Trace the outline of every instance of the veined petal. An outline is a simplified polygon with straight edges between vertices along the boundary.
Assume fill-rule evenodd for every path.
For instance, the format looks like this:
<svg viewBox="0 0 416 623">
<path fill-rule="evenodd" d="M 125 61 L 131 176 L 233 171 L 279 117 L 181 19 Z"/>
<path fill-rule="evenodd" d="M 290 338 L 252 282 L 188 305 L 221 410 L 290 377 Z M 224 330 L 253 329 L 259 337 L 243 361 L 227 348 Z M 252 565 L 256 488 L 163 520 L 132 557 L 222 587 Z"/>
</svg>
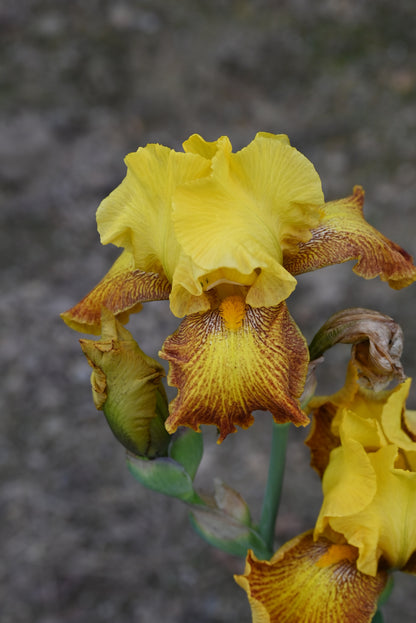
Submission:
<svg viewBox="0 0 416 623">
<path fill-rule="evenodd" d="M 103 244 L 111 243 L 125 248 L 133 254 L 135 267 L 146 272 L 158 272 L 160 265 L 167 279 L 172 283 L 172 278 L 181 250 L 175 237 L 171 215 L 173 194 L 177 186 L 206 175 L 210 172 L 210 161 L 197 154 L 177 152 L 162 145 L 150 144 L 134 153 L 130 153 L 126 158 L 127 174 L 122 183 L 106 198 L 102 202 L 97 211 L 97 223 Z"/>
<path fill-rule="evenodd" d="M 319 226 L 312 230 L 312 237 L 307 241 L 299 242 L 296 250 L 285 251 L 283 264 L 290 273 L 296 275 L 327 266 L 353 260 L 358 260 L 353 269 L 355 273 L 367 279 L 379 276 L 393 288 L 398 289 L 408 286 L 416 280 L 416 269 L 410 255 L 396 244 L 388 239 L 364 220 L 363 213 L 364 191 L 360 186 L 355 186 L 352 197 L 326 203 L 323 208 Z"/>
<path fill-rule="evenodd" d="M 202 179 L 198 179 L 178 187 L 175 193 L 173 218 L 177 237 L 184 250 L 198 266 L 204 267 L 206 274 L 219 269 L 232 269 L 244 275 L 251 275 L 255 270 L 267 284 L 273 276 L 276 282 L 265 288 L 261 285 L 251 301 L 249 291 L 247 302 L 257 307 L 276 305 L 289 296 L 297 281 L 281 266 L 283 249 L 294 247 L 295 242 L 309 240 L 311 228 L 319 222 L 319 209 L 324 202 L 319 176 L 309 161 L 281 137 L 260 133 L 246 148 L 235 154 L 219 147 L 212 158 L 212 173 Z"/>
<path fill-rule="evenodd" d="M 298 399 L 302 392 L 307 372 L 308 355 L 305 340 L 290 316 L 285 303 L 273 308 L 253 309 L 245 305 L 243 297 L 227 297 L 219 309 L 201 314 L 193 314 L 185 318 L 176 332 L 166 340 L 160 356 L 170 362 L 168 383 L 178 388 L 178 395 L 170 406 L 170 415 L 166 422 L 167 431 L 174 432 L 179 425 L 186 425 L 198 431 L 200 424 L 212 424 L 218 427 L 220 434 L 219 442 L 236 429 L 236 424 L 247 429 L 253 422 L 252 410 L 270 410 L 276 422 L 291 421 L 297 425 L 305 425 L 310 420 L 300 410 Z"/>
<path fill-rule="evenodd" d="M 123 323 L 127 322 L 130 314 L 141 310 L 141 302 L 169 299 L 170 285 L 165 276 L 157 273 L 147 273 L 134 268 L 134 259 L 131 253 L 124 251 L 115 262 L 106 275 L 93 290 L 72 308 L 60 315 L 68 326 L 80 332 L 99 335 L 101 331 L 101 312 L 103 307 L 109 310 Z"/>
<path fill-rule="evenodd" d="M 323 537 L 314 542 L 310 531 L 293 539 L 276 552 L 271 561 L 259 561 L 251 551 L 247 555 L 245 575 L 235 576 L 235 580 L 247 593 L 252 612 L 252 623 L 332 623 L 336 622 L 355 623 L 370 623 L 377 607 L 377 601 L 386 584 L 387 576 L 386 572 L 381 572 L 374 578 L 360 573 L 356 567 L 357 550 L 353 547 L 343 544 L 335 544 Z"/>
</svg>

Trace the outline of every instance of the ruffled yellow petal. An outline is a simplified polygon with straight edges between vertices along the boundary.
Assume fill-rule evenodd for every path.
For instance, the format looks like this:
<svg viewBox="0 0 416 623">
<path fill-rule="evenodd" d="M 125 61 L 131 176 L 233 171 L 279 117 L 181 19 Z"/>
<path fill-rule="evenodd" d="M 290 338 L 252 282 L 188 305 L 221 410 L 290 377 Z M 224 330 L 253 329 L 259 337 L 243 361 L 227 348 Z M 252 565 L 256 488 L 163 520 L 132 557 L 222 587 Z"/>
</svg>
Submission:
<svg viewBox="0 0 416 623">
<path fill-rule="evenodd" d="M 161 267 L 166 278 L 171 282 L 181 251 L 174 234 L 171 214 L 173 194 L 177 186 L 206 175 L 210 172 L 210 161 L 197 154 L 176 152 L 162 145 L 150 144 L 134 153 L 130 153 L 126 158 L 127 174 L 123 181 L 100 205 L 97 212 L 97 223 L 103 244 L 111 243 L 125 248 L 133 254 L 136 268 L 148 272 L 159 272 Z"/>
<path fill-rule="evenodd" d="M 218 427 L 221 441 L 230 433 L 236 431 L 236 425 L 247 428 L 253 423 L 252 410 L 270 410 L 276 422 L 292 421 L 297 425 L 306 425 L 309 420 L 300 410 L 298 399 L 302 392 L 307 370 L 308 356 L 305 340 L 290 316 L 284 304 L 273 308 L 253 309 L 246 305 L 243 298 L 238 296 L 225 299 L 220 308 L 203 314 L 194 314 L 187 317 L 176 332 L 166 340 L 160 356 L 170 362 L 168 382 L 179 389 L 178 395 L 170 406 L 170 415 L 166 423 L 167 431 L 174 432 L 179 425 L 186 425 L 198 431 L 200 424 L 212 424 Z"/>
<path fill-rule="evenodd" d="M 378 418 L 370 418 L 371 408 L 367 412 L 361 403 L 365 402 L 361 399 L 354 402 L 352 408 L 358 408 L 363 407 L 363 415 L 349 409 L 338 407 L 331 400 L 327 400 L 322 404 L 313 409 L 313 421 L 311 431 L 305 443 L 311 449 L 311 465 L 318 473 L 322 477 L 328 465 L 331 451 L 341 444 L 339 425 L 342 421 L 343 436 L 347 439 L 352 439 L 363 447 L 363 452 L 375 450 L 388 443 L 387 439 Z M 382 406 L 375 402 L 381 413 Z M 319 403 L 319 398 L 311 400 Z M 333 398 L 337 399 L 338 394 Z"/>
<path fill-rule="evenodd" d="M 343 443 L 343 439 L 353 439 L 359 443 L 364 448 L 366 452 L 371 452 L 376 450 L 383 446 L 388 444 L 388 440 L 385 435 L 380 422 L 378 418 L 372 417 L 363 417 L 355 411 L 345 410 L 341 410 L 340 417 L 342 424 L 341 443 Z"/>
<path fill-rule="evenodd" d="M 351 623 L 370 623 L 377 607 L 377 601 L 387 582 L 387 573 L 381 572 L 374 578 L 359 572 L 356 567 L 357 549 L 348 545 L 337 545 L 322 537 L 314 542 L 310 532 L 297 537 L 278 550 L 270 562 L 258 560 L 252 552 L 248 553 L 244 575 L 235 576 L 235 580 L 247 593 L 252 612 L 252 623 L 332 623 L 336 622 Z"/>
<path fill-rule="evenodd" d="M 377 484 L 376 477 L 368 455 L 359 442 L 349 438 L 342 446 L 331 451 L 329 464 L 324 474 L 322 484 L 324 499 L 316 525 L 315 531 L 316 535 L 323 533 L 328 523 L 330 518 L 358 513 L 367 507 L 376 494 Z"/>
<path fill-rule="evenodd" d="M 411 423 L 410 419 L 406 420 L 405 403 L 409 393 L 411 382 L 410 378 L 403 383 L 397 386 L 393 391 L 386 402 L 386 405 L 382 415 L 382 424 L 385 433 L 390 442 L 396 445 L 403 450 L 416 452 L 416 442 L 409 429 L 405 424 Z"/>
<path fill-rule="evenodd" d="M 416 269 L 410 255 L 396 244 L 389 240 L 364 220 L 363 213 L 364 192 L 361 187 L 356 186 L 351 197 L 326 203 L 323 209 L 319 226 L 312 230 L 312 236 L 310 240 L 298 243 L 297 249 L 287 251 L 284 255 L 283 265 L 291 274 L 296 275 L 334 264 L 338 264 L 351 260 L 357 260 L 353 270 L 359 275 L 367 279 L 378 276 L 396 290 L 405 287 L 416 280 Z"/>
<path fill-rule="evenodd" d="M 134 268 L 134 260 L 131 253 L 124 251 L 115 262 L 107 274 L 92 291 L 73 307 L 60 315 L 66 324 L 77 331 L 97 335 L 101 334 L 101 312 L 103 307 L 109 310 L 123 323 L 127 322 L 130 314 L 139 311 L 142 307 L 141 303 L 147 301 L 169 299 L 170 285 L 165 276 L 157 273 L 147 273 Z"/>
<path fill-rule="evenodd" d="M 232 146 L 229 137 L 223 136 L 216 140 L 211 142 L 204 139 L 198 134 L 192 134 L 183 144 L 183 148 L 186 153 L 190 153 L 197 154 L 207 159 L 211 160 L 219 149 L 229 154 L 232 150 Z"/>
<path fill-rule="evenodd" d="M 200 277 L 203 271 L 193 263 L 189 257 L 182 254 L 178 262 L 174 272 L 172 289 L 170 297 L 170 308 L 173 314 L 180 318 L 190 314 L 209 310 L 211 306 L 210 301 L 210 296 L 204 291 L 200 281 Z"/>
<path fill-rule="evenodd" d="M 103 333 L 100 340 L 80 340 L 82 349 L 93 369 L 91 380 L 94 402 L 97 408 L 103 411 L 114 435 L 131 453 L 151 458 L 167 454 L 169 436 L 163 424 L 167 413 L 167 406 L 161 408 L 163 402 L 167 403 L 163 386 L 161 380 L 164 375 L 164 369 L 160 364 L 143 353 L 128 331 L 120 324 L 109 310 L 103 309 L 102 326 Z"/>
<path fill-rule="evenodd" d="M 377 572 L 379 558 L 382 556 L 388 563 L 391 568 L 403 568 L 416 549 L 416 473 L 394 467 L 398 457 L 397 448 L 392 444 L 367 455 L 376 481 L 376 494 L 368 499 L 368 503 L 360 512 L 355 512 L 356 507 L 346 508 L 345 502 L 340 498 L 349 496 L 350 488 L 344 489 L 339 482 L 335 492 L 335 484 L 337 477 L 343 479 L 337 465 L 332 463 L 332 457 L 324 478 L 328 475 L 325 495 L 333 499 L 331 509 L 325 502 L 321 513 L 334 531 L 343 535 L 348 542 L 359 549 L 359 556 L 356 566 L 364 573 L 375 576 Z M 368 477 L 346 447 L 346 462 L 352 460 L 351 469 L 356 469 L 356 485 L 364 493 L 361 476 L 365 481 Z M 317 522 L 317 533 L 321 531 Z"/>
<path fill-rule="evenodd" d="M 412 411 L 405 411 L 405 402 L 409 392 L 411 378 L 389 390 L 374 392 L 359 386 L 357 368 L 350 362 L 344 387 L 332 396 L 313 397 L 309 402 L 307 412 L 313 414 L 312 429 L 306 443 L 310 447 L 312 456 L 312 466 L 322 475 L 328 463 L 330 450 L 340 444 L 340 424 L 342 423 L 345 436 L 356 439 L 367 451 L 376 450 L 390 442 L 407 451 L 416 451 L 416 437 L 412 431 Z"/>
<path fill-rule="evenodd" d="M 359 387 L 354 369 L 350 365 L 346 386 L 339 392 L 330 397 L 312 399 L 313 429 L 307 441 L 312 453 L 312 464 L 321 476 L 324 496 L 322 507 L 315 528 L 315 536 L 328 534 L 328 530 L 340 534 L 359 550 L 358 569 L 364 573 L 375 576 L 381 556 L 390 567 L 414 569 L 413 563 L 408 563 L 416 549 L 416 444 L 414 432 L 414 414 L 405 410 L 405 403 L 410 387 L 410 379 L 398 385 L 393 390 L 378 392 L 369 391 Z"/>
<path fill-rule="evenodd" d="M 231 153 L 228 146 L 217 143 L 208 147 L 199 140 L 195 150 L 212 155 L 212 174 L 179 187 L 175 192 L 173 218 L 177 237 L 186 254 L 192 258 L 193 262 L 205 270 L 205 276 L 220 269 L 230 269 L 242 275 L 240 283 L 246 283 L 246 276 L 257 274 L 247 296 L 248 304 L 258 307 L 276 305 L 289 296 L 296 284 L 296 280 L 282 266 L 283 249 L 294 247 L 295 242 L 309 240 L 311 228 L 317 225 L 319 218 L 319 209 L 324 201 L 319 177 L 312 165 L 303 155 L 289 145 L 286 138 L 263 133 L 258 135 L 247 147 L 235 154 Z"/>
</svg>

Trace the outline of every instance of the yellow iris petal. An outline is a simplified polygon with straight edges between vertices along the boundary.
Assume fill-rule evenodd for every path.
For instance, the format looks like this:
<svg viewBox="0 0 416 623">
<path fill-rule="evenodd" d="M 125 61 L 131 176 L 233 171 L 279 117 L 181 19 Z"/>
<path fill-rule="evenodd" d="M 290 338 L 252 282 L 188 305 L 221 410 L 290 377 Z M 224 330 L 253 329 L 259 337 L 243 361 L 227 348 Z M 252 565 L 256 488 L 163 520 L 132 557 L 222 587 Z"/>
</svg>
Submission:
<svg viewBox="0 0 416 623">
<path fill-rule="evenodd" d="M 384 430 L 390 442 L 396 445 L 400 448 L 406 451 L 416 451 L 416 442 L 403 427 L 404 405 L 409 393 L 411 382 L 410 378 L 403 383 L 399 385 L 389 397 L 382 415 L 382 421 Z"/>
<path fill-rule="evenodd" d="M 388 440 L 385 435 L 380 422 L 378 418 L 373 417 L 362 417 L 358 409 L 353 411 L 346 409 L 340 409 L 339 416 L 342 423 L 341 432 L 341 444 L 344 440 L 352 439 L 360 444 L 367 452 L 376 450 L 388 443 Z"/>
<path fill-rule="evenodd" d="M 343 423 L 344 429 L 350 431 L 344 435 L 353 438 L 361 443 L 367 450 L 376 449 L 388 443 L 397 441 L 397 436 L 402 437 L 400 416 L 405 399 L 408 393 L 410 380 L 390 390 L 375 392 L 361 387 L 358 382 L 358 372 L 354 362 L 349 362 L 346 381 L 343 388 L 331 396 L 317 396 L 310 400 L 307 411 L 314 414 L 312 430 L 307 442 L 314 456 L 320 457 L 321 468 L 325 468 L 329 456 L 325 449 L 321 447 L 319 438 L 332 436 L 335 440 L 331 447 L 336 447 L 340 442 L 340 424 Z M 322 456 L 326 456 L 326 464 L 322 460 Z M 408 444 L 409 439 L 406 435 Z"/>
<path fill-rule="evenodd" d="M 326 203 L 322 210 L 319 226 L 312 230 L 312 238 L 305 242 L 299 242 L 296 249 L 289 249 L 285 254 L 283 265 L 291 273 L 295 275 L 355 259 L 357 262 L 353 269 L 355 273 L 367 279 L 378 276 L 395 289 L 404 288 L 416 280 L 416 269 L 409 254 L 396 244 L 388 239 L 365 221 L 363 214 L 364 190 L 356 185 L 352 196 L 339 200 Z"/>
<path fill-rule="evenodd" d="M 409 255 L 365 222 L 362 215 L 363 190 L 356 187 L 353 197 L 325 204 L 319 177 L 312 164 L 290 144 L 286 136 L 260 132 L 248 146 L 235 154 L 227 136 L 211 142 L 194 133 L 184 144 L 184 154 L 161 145 L 151 144 L 126 157 L 127 171 L 125 179 L 100 205 L 97 211 L 97 223 L 103 244 L 112 243 L 125 249 L 122 258 L 96 288 L 77 306 L 64 315 L 65 321 L 77 330 L 98 333 L 101 303 L 108 307 L 122 319 L 140 308 L 140 302 L 151 299 L 136 295 L 139 290 L 147 291 L 157 275 L 170 284 L 170 303 L 172 312 L 178 317 L 210 309 L 210 300 L 206 293 L 221 283 L 236 284 L 246 287 L 246 303 L 255 308 L 276 306 L 290 295 L 296 285 L 295 274 L 356 258 L 355 271 L 368 279 L 378 274 L 395 288 L 403 287 L 416 279 L 416 270 Z M 133 295 L 127 293 L 127 284 L 132 282 Z"/>
<path fill-rule="evenodd" d="M 278 136 L 259 134 L 246 148 L 234 154 L 220 145 L 216 145 L 217 150 L 212 158 L 212 174 L 179 187 L 175 192 L 173 217 L 176 235 L 186 254 L 207 273 L 221 269 L 231 269 L 247 276 L 258 270 L 259 276 L 251 287 L 246 302 L 256 307 L 276 305 L 289 296 L 297 282 L 282 266 L 283 249 L 293 247 L 294 241 L 307 240 L 310 236 L 310 229 L 319 222 L 319 208 L 323 203 L 323 196 L 319 177 L 311 163 L 285 140 Z"/>
<path fill-rule="evenodd" d="M 376 478 L 369 457 L 359 442 L 347 439 L 344 445 L 335 449 L 331 452 L 329 464 L 324 474 L 322 484 L 324 499 L 316 525 L 315 534 L 319 534 L 323 532 L 328 522 L 328 517 L 336 517 L 359 512 L 368 505 L 376 493 Z"/>
<path fill-rule="evenodd" d="M 349 545 L 337 545 L 323 538 L 313 542 L 312 534 L 308 532 L 295 538 L 277 551 L 270 562 L 260 561 L 249 551 L 244 575 L 235 576 L 235 580 L 247 593 L 252 612 L 252 623 L 332 623 L 340 621 L 350 621 L 356 623 L 370 623 L 377 607 L 377 601 L 387 581 L 386 573 L 381 572 L 374 578 L 360 573 L 356 567 L 357 550 Z"/>
<path fill-rule="evenodd" d="M 210 161 L 198 155 L 179 153 L 162 145 L 152 144 L 126 156 L 127 174 L 123 181 L 100 205 L 97 212 L 97 223 L 103 244 L 112 243 L 128 250 L 134 255 L 135 267 L 147 272 L 154 271 L 158 272 L 161 266 L 170 283 L 181 252 L 174 233 L 171 215 L 173 194 L 177 186 L 206 175 L 210 172 Z"/>
<path fill-rule="evenodd" d="M 174 432 L 178 426 L 183 425 L 199 430 L 200 424 L 212 424 L 218 427 L 221 441 L 230 433 L 236 431 L 236 425 L 247 429 L 253 422 L 252 410 L 269 410 L 277 422 L 291 421 L 298 425 L 308 424 L 308 419 L 300 410 L 298 399 L 302 392 L 307 370 L 308 357 L 306 344 L 303 337 L 291 318 L 284 303 L 274 308 L 252 309 L 237 297 L 232 300 L 224 301 L 220 309 L 187 317 L 176 332 L 166 340 L 160 356 L 170 362 L 169 383 L 178 388 L 178 397 L 170 404 L 170 415 L 166 422 L 168 432 Z"/>
<path fill-rule="evenodd" d="M 187 153 L 194 153 L 211 160 L 217 152 L 219 150 L 230 153 L 232 150 L 232 146 L 229 137 L 223 136 L 216 140 L 211 142 L 204 139 L 198 134 L 192 134 L 183 144 L 184 151 Z"/>
<path fill-rule="evenodd" d="M 390 445 L 368 455 L 376 482 L 376 494 L 360 512 L 354 512 L 353 506 L 349 511 L 345 508 L 335 516 L 331 513 L 326 513 L 326 518 L 333 530 L 344 535 L 348 542 L 360 550 L 357 566 L 361 571 L 370 575 L 376 575 L 380 555 L 384 558 L 392 568 L 402 568 L 416 549 L 416 473 L 394 467 L 397 457 L 397 447 Z M 356 463 L 357 486 L 361 487 L 360 480 L 362 472 Z M 327 471 L 335 473 L 336 467 L 331 466 L 332 458 Z M 343 495 L 348 495 L 349 490 L 344 490 Z M 329 478 L 336 477 L 334 473 Z M 348 453 L 347 460 L 351 457 Z"/>
</svg>

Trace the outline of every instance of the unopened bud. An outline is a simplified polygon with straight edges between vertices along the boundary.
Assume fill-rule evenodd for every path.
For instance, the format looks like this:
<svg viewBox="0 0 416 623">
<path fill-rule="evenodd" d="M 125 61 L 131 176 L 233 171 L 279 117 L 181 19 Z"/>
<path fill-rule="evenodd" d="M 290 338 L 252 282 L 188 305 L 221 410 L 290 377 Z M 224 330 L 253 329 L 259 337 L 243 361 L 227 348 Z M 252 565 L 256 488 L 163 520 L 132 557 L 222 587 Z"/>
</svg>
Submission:
<svg viewBox="0 0 416 623">
<path fill-rule="evenodd" d="M 161 380 L 164 375 L 164 369 L 158 362 L 144 354 L 130 334 L 109 310 L 103 309 L 101 323 L 103 336 L 98 340 L 80 339 L 82 349 L 92 369 L 91 381 L 94 401 L 97 409 L 103 410 L 112 431 L 116 437 L 128 450 L 134 454 L 151 458 L 166 455 L 170 436 L 163 425 L 167 415 L 167 400 Z"/>
<path fill-rule="evenodd" d="M 217 478 L 214 481 L 214 497 L 216 505 L 222 512 L 241 523 L 249 526 L 251 522 L 250 512 L 247 504 L 241 495 L 221 480 Z"/>
<path fill-rule="evenodd" d="M 212 545 L 237 556 L 244 556 L 248 549 L 253 549 L 260 558 L 270 558 L 270 554 L 261 536 L 251 524 L 250 513 L 246 503 L 239 493 L 221 481 L 217 479 L 214 482 L 214 497 L 206 500 L 205 506 L 196 506 L 192 508 L 191 521 L 198 534 Z"/>
</svg>

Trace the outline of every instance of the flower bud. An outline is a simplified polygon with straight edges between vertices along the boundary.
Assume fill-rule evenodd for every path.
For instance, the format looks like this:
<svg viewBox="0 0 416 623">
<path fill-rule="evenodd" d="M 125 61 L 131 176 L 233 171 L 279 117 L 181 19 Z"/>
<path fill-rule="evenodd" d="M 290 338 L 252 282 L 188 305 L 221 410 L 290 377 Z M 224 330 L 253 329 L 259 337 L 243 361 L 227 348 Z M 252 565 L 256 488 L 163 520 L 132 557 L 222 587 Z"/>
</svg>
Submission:
<svg viewBox="0 0 416 623">
<path fill-rule="evenodd" d="M 193 506 L 191 514 L 191 522 L 199 535 L 212 545 L 237 556 L 244 556 L 248 549 L 252 549 L 263 558 L 268 558 L 271 554 L 267 551 L 267 547 L 258 531 L 252 525 L 248 506 L 239 493 L 218 479 L 214 480 L 214 497 L 205 499 L 205 506 Z"/>
<path fill-rule="evenodd" d="M 158 362 L 144 354 L 129 333 L 108 309 L 103 308 L 101 321 L 102 335 L 99 340 L 80 339 L 81 347 L 93 371 L 91 377 L 91 382 L 94 402 L 98 410 L 103 410 L 112 431 L 116 438 L 133 454 L 150 458 L 166 455 L 170 436 L 163 425 L 167 415 L 167 400 L 161 380 L 164 375 L 164 369 Z"/>
<path fill-rule="evenodd" d="M 357 368 L 361 385 L 379 392 L 394 379 L 403 381 L 405 377 L 400 359 L 403 348 L 403 335 L 400 326 L 390 317 L 373 310 L 358 308 L 350 308 L 334 314 L 320 329 L 313 339 L 310 346 L 310 357 L 312 361 L 318 358 L 328 349 L 338 343 L 345 343 L 353 345 L 351 354 L 352 360 Z"/>
</svg>

